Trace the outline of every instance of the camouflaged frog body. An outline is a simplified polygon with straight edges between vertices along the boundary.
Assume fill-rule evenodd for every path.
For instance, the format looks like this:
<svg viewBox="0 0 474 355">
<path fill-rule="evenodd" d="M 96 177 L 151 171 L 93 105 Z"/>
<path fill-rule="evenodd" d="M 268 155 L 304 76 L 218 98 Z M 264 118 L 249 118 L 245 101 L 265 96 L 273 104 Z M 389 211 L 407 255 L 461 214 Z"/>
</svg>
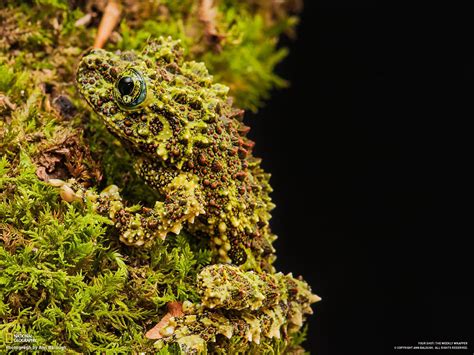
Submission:
<svg viewBox="0 0 474 355">
<path fill-rule="evenodd" d="M 112 133 L 126 146 L 136 160 L 135 169 L 143 179 L 163 196 L 163 201 L 157 203 L 150 216 L 142 215 L 137 226 L 122 233 L 121 240 L 130 245 L 148 244 L 156 237 L 165 238 L 169 231 L 178 232 L 183 225 L 192 234 L 209 236 L 217 261 L 244 264 L 249 268 L 270 271 L 274 257 L 272 243 L 275 238 L 271 233 L 268 224 L 273 206 L 269 197 L 269 175 L 260 168 L 260 160 L 253 157 L 251 152 L 254 143 L 245 137 L 249 129 L 242 122 L 243 111 L 232 107 L 231 101 L 227 97 L 228 87 L 214 83 L 204 64 L 184 61 L 182 50 L 178 41 L 161 38 L 147 46 L 142 53 L 130 52 L 115 54 L 95 48 L 83 56 L 78 68 L 77 81 L 80 92 Z"/>
</svg>

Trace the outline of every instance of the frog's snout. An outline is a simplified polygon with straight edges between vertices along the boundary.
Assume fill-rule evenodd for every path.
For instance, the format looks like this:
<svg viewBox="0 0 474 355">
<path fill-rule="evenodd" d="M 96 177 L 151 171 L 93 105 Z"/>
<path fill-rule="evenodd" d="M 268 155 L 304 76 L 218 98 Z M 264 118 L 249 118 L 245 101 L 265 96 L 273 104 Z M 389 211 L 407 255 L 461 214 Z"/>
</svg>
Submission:
<svg viewBox="0 0 474 355">
<path fill-rule="evenodd" d="M 82 94 L 87 97 L 89 95 L 99 91 L 108 90 L 116 81 L 118 72 L 117 71 L 116 64 L 111 55 L 107 51 L 100 49 L 96 49 L 92 48 L 84 53 L 79 62 L 76 75 L 76 81 L 79 89 Z"/>
<path fill-rule="evenodd" d="M 106 51 L 99 49 L 91 48 L 83 53 L 80 59 L 78 67 L 78 74 L 85 71 L 90 70 L 94 70 L 101 66 L 107 57 L 106 55 Z"/>
</svg>

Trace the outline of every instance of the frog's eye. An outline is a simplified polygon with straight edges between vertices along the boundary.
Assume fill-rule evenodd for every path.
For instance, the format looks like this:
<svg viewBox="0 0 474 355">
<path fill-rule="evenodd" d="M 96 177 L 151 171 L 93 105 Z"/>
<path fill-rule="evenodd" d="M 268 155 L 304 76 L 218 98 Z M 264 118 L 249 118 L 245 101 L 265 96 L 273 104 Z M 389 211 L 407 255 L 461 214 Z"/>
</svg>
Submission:
<svg viewBox="0 0 474 355">
<path fill-rule="evenodd" d="M 146 83 L 141 73 L 134 69 L 129 69 L 121 74 L 116 84 L 116 88 L 115 93 L 116 98 L 119 102 L 124 108 L 133 108 L 137 106 L 145 100 L 146 96 Z"/>
<path fill-rule="evenodd" d="M 122 96 L 126 96 L 130 95 L 133 91 L 134 85 L 133 78 L 128 76 L 125 76 L 120 79 L 117 85 L 117 87 L 119 91 Z"/>
</svg>

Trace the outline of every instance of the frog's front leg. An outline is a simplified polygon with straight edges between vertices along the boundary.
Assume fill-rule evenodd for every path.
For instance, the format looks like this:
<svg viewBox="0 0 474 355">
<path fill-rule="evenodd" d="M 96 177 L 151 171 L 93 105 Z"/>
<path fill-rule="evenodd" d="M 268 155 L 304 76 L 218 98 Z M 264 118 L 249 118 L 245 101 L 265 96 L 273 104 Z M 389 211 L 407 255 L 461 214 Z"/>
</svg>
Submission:
<svg viewBox="0 0 474 355">
<path fill-rule="evenodd" d="M 119 211 L 117 218 L 117 226 L 121 232 L 120 240 L 129 245 L 139 245 L 146 244 L 157 238 L 165 239 L 169 232 L 179 233 L 182 228 L 184 223 L 194 223 L 195 217 L 205 212 L 204 211 L 202 200 L 196 178 L 189 174 L 181 173 L 172 179 L 170 183 L 160 189 L 164 197 L 164 201 L 158 201 L 152 209 L 143 208 L 143 212 L 134 214 L 126 211 Z"/>
<path fill-rule="evenodd" d="M 76 200 L 91 201 L 96 211 L 102 215 L 109 217 L 119 231 L 121 241 L 128 245 L 139 246 L 150 243 L 157 238 L 165 239 L 169 232 L 179 233 L 185 222 L 193 223 L 195 217 L 205 212 L 200 194 L 199 187 L 195 177 L 189 174 L 182 173 L 175 176 L 165 185 L 160 189 L 164 197 L 164 201 L 158 201 L 153 208 L 138 206 L 126 207 L 121 198 L 115 185 L 111 185 L 99 194 L 91 190 L 86 190 L 72 180 L 68 182 L 57 180 L 49 180 L 52 185 L 61 187 L 60 194 L 63 199 L 69 202 Z"/>
</svg>

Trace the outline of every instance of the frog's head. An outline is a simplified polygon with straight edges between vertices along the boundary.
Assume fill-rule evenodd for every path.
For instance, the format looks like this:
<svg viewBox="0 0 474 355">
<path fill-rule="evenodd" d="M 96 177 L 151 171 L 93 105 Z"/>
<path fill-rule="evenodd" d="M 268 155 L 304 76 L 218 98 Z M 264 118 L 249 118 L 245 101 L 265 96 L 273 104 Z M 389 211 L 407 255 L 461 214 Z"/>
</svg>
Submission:
<svg viewBox="0 0 474 355">
<path fill-rule="evenodd" d="M 147 114 L 147 107 L 154 95 L 152 79 L 146 63 L 133 53 L 127 52 L 120 54 L 116 54 L 100 49 L 92 49 L 83 56 L 79 64 L 76 77 L 79 90 L 83 96 L 99 117 L 113 133 L 121 139 L 128 141 L 136 146 L 146 138 L 142 131 L 148 129 Z"/>
<path fill-rule="evenodd" d="M 93 49 L 84 54 L 80 61 L 77 72 L 77 84 L 80 92 L 110 131 L 129 147 L 143 155 L 160 156 L 165 160 L 169 157 L 168 152 L 171 148 L 174 152 L 180 151 L 185 131 L 192 134 L 187 127 L 193 126 L 201 119 L 203 107 L 200 91 L 211 85 L 211 79 L 206 70 L 202 74 L 192 66 L 204 65 L 194 62 L 188 69 L 183 69 L 182 50 L 178 42 L 161 38 L 159 40 L 149 44 L 142 53 L 132 52 L 113 53 L 100 49 Z M 192 125 L 188 125 L 191 120 L 195 121 Z"/>
</svg>

